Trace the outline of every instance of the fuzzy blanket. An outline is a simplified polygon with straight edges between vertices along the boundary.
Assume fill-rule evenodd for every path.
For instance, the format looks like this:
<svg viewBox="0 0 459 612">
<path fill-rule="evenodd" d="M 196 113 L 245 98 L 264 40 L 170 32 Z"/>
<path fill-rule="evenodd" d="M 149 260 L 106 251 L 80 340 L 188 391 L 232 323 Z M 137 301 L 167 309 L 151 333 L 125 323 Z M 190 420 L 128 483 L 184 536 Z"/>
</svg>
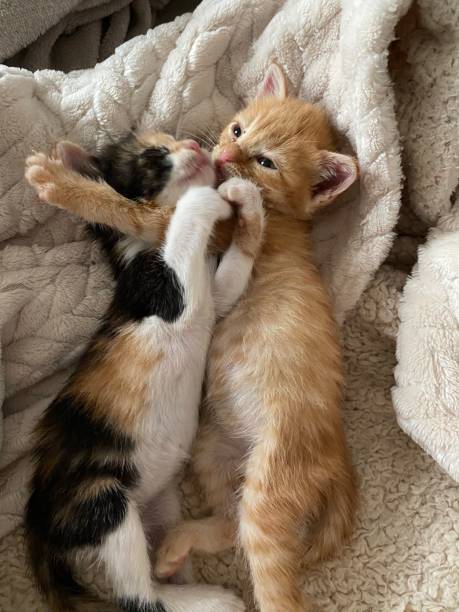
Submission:
<svg viewBox="0 0 459 612">
<path fill-rule="evenodd" d="M 58 0 L 26 0 L 27 10 L 23 0 L 0 0 L 0 61 L 32 70 L 46 68 L 53 68 L 66 71 L 90 67 L 110 56 L 118 45 L 154 26 L 157 9 L 162 9 L 169 0 Z"/>
<path fill-rule="evenodd" d="M 409 264 L 427 224 L 409 217 L 412 182 L 408 179 L 404 212 L 398 226 L 399 238 L 382 268 L 393 241 L 401 200 L 401 163 L 396 109 L 415 177 L 422 174 L 421 159 L 429 159 L 424 170 L 439 169 L 450 163 L 453 147 L 431 140 L 429 112 L 414 99 L 440 69 L 451 79 L 455 68 L 445 60 L 454 42 L 452 34 L 447 45 L 438 37 L 421 46 L 422 32 L 437 26 L 428 0 L 420 2 L 423 25 L 416 24 L 401 42 L 396 75 L 396 100 L 388 73 L 388 48 L 400 19 L 409 7 L 409 0 L 286 0 L 205 0 L 192 15 L 183 16 L 121 46 L 114 55 L 94 69 L 69 74 L 2 68 L 0 75 L 0 240 L 1 393 L 3 402 L 3 445 L 0 457 L 0 610 L 45 610 L 26 573 L 20 522 L 29 467 L 27 453 L 28 435 L 41 412 L 59 390 L 82 351 L 110 297 L 111 283 L 97 247 L 86 240 L 81 224 L 61 210 L 35 205 L 35 196 L 22 179 L 24 158 L 33 150 L 48 149 L 56 139 L 69 138 L 90 148 L 135 126 L 198 135 L 210 129 L 217 132 L 246 98 L 253 94 L 267 64 L 274 58 L 284 67 L 293 93 L 324 105 L 343 138 L 342 148 L 355 150 L 361 165 L 360 187 L 321 219 L 315 227 L 317 254 L 342 327 L 347 373 L 345 417 L 350 443 L 362 484 L 362 511 L 355 537 L 341 558 L 307 573 L 306 588 L 326 610 L 377 611 L 458 610 L 457 565 L 457 490 L 431 460 L 398 429 L 390 399 L 400 296 Z M 244 562 L 228 554 L 197 559 L 198 578 L 239 589 L 249 598 Z M 203 511 L 191 478 L 182 485 L 188 510 L 193 515 Z M 457 16 L 454 0 L 441 3 L 446 31 Z M 429 209 L 445 212 L 447 189 L 442 185 Z M 437 109 L 453 95 L 443 90 L 434 100 Z M 412 117 L 417 117 L 417 138 L 410 139 Z M 427 48 L 430 54 L 418 57 L 413 52 Z"/>
</svg>

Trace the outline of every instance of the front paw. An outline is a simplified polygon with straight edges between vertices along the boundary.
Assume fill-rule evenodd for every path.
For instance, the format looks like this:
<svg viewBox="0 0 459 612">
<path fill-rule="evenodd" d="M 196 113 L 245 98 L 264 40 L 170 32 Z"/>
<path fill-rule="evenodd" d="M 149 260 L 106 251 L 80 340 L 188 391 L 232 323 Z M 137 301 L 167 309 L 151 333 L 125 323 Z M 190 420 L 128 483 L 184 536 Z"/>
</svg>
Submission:
<svg viewBox="0 0 459 612">
<path fill-rule="evenodd" d="M 222 184 L 219 188 L 219 193 L 235 207 L 237 212 L 237 223 L 233 239 L 240 249 L 251 258 L 255 258 L 261 246 L 265 222 L 263 204 L 261 194 L 257 186 L 250 181 L 234 177 Z"/>
<path fill-rule="evenodd" d="M 229 218 L 233 213 L 231 206 L 214 188 L 207 186 L 201 187 L 191 187 L 186 194 L 186 198 L 189 203 L 190 207 L 194 208 L 196 212 L 206 215 L 210 215 L 214 220 L 224 220 Z"/>
<path fill-rule="evenodd" d="M 67 172 L 60 160 L 49 157 L 43 153 L 37 153 L 26 158 L 26 167 L 25 178 L 29 183 L 37 192 L 38 196 L 41 201 L 59 205 L 63 197 L 62 182 L 63 175 Z"/>
<path fill-rule="evenodd" d="M 246 179 L 242 179 L 237 177 L 233 177 L 222 184 L 218 189 L 219 194 L 226 200 L 236 207 L 241 218 L 255 217 L 259 217 L 263 215 L 263 203 L 260 191 L 254 183 Z"/>
</svg>

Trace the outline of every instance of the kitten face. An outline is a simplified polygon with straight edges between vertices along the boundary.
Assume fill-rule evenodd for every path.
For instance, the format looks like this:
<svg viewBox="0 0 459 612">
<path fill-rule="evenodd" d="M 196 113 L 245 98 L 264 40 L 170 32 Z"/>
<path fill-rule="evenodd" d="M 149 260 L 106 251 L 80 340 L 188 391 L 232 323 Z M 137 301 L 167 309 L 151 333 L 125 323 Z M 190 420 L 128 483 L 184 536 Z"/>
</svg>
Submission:
<svg viewBox="0 0 459 612">
<path fill-rule="evenodd" d="M 275 65 L 270 70 L 263 84 L 261 95 L 235 116 L 232 122 L 223 130 L 218 145 L 214 148 L 213 156 L 221 179 L 236 175 L 252 180 L 261 188 L 265 205 L 300 219 L 308 218 L 316 209 L 331 201 L 354 181 L 357 175 L 356 163 L 352 158 L 328 151 L 332 148 L 332 137 L 328 121 L 323 111 L 317 107 L 299 99 L 286 97 L 286 79 Z"/>
<path fill-rule="evenodd" d="M 156 205 L 164 207 L 174 207 L 178 199 L 191 185 L 215 185 L 215 171 L 210 154 L 192 140 L 177 141 L 172 136 L 161 133 L 143 133 L 138 135 L 131 134 L 121 141 L 106 146 L 94 156 L 90 156 L 81 148 L 70 143 L 58 143 L 57 152 L 65 166 L 93 178 L 98 178 L 102 175 L 105 181 L 117 191 L 126 197 L 133 200 L 139 199 L 154 200 Z"/>
</svg>

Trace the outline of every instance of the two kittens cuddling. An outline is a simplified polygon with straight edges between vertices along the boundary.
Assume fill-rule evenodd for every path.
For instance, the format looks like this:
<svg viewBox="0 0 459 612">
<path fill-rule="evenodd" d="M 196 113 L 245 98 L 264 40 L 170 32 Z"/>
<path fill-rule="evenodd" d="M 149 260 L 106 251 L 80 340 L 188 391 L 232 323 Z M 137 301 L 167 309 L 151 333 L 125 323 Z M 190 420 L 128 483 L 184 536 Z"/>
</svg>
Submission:
<svg viewBox="0 0 459 612">
<path fill-rule="evenodd" d="M 312 260 L 308 221 L 312 215 L 355 182 L 358 170 L 353 158 L 333 152 L 330 127 L 324 113 L 312 104 L 287 96 L 287 83 L 279 67 L 272 65 L 263 82 L 260 93 L 223 131 L 212 158 L 193 141 L 177 141 L 164 133 L 133 136 L 93 157 L 72 143 L 59 143 L 53 158 L 40 154 L 28 158 L 26 176 L 42 200 L 64 208 L 86 219 L 109 257 L 116 282 L 112 303 L 74 374 L 43 415 L 34 437 L 35 468 L 25 520 L 30 562 L 37 582 L 53 610 L 77 610 L 94 599 L 74 575 L 75 561 L 101 559 L 119 609 L 131 612 L 227 612 L 245 609 L 240 599 L 220 587 L 190 584 L 190 551 L 214 553 L 239 544 L 248 560 L 257 605 L 262 612 L 297 612 L 314 609 L 300 582 L 305 566 L 332 555 L 351 533 L 357 499 L 356 484 L 341 421 L 342 374 L 338 335 L 328 298 Z M 175 478 L 193 448 L 194 467 L 213 513 L 209 518 L 182 521 Z M 204 377 L 205 395 L 198 429 L 198 414 Z M 222 183 L 215 189 L 215 167 Z"/>
</svg>

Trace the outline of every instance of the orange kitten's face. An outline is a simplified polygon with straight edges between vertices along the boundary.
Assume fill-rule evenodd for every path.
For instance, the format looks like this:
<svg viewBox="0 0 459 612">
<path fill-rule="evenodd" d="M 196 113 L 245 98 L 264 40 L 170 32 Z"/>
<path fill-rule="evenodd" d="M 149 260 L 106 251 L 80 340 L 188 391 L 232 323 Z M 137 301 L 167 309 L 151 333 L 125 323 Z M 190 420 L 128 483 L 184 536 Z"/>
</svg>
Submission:
<svg viewBox="0 0 459 612">
<path fill-rule="evenodd" d="M 299 99 L 286 97 L 286 82 L 278 66 L 272 67 L 264 83 L 262 94 L 241 111 L 223 131 L 218 144 L 214 149 L 213 156 L 222 177 L 237 175 L 254 181 L 262 190 L 265 205 L 298 218 L 307 218 L 316 210 L 332 200 L 355 180 L 357 173 L 355 161 L 346 156 L 331 153 L 332 139 L 328 121 L 324 113 L 317 107 Z"/>
</svg>

